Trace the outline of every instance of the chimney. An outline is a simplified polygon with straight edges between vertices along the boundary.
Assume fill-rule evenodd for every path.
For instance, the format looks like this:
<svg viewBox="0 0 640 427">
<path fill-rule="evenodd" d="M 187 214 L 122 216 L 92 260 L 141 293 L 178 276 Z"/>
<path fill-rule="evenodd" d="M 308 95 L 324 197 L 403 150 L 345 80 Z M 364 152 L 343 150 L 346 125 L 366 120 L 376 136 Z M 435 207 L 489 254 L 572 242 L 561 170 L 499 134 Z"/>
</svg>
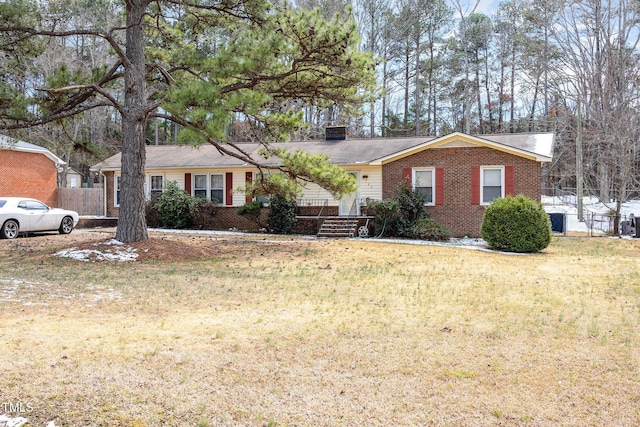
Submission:
<svg viewBox="0 0 640 427">
<path fill-rule="evenodd" d="M 333 141 L 346 140 L 346 126 L 327 126 L 325 129 L 325 141 Z"/>
</svg>

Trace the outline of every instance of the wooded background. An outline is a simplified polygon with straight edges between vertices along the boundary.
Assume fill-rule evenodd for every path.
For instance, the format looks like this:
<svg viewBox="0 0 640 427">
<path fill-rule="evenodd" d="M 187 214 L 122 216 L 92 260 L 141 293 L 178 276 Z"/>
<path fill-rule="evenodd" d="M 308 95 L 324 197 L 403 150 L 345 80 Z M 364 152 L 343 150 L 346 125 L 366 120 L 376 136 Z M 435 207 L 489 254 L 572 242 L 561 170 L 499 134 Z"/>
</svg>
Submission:
<svg viewBox="0 0 640 427">
<path fill-rule="evenodd" d="M 442 135 L 456 130 L 472 134 L 515 132 L 555 132 L 556 138 L 554 162 L 545 169 L 545 188 L 575 189 L 577 168 L 582 168 L 586 191 L 604 201 L 623 202 L 638 195 L 639 157 L 640 3 L 635 0 L 541 0 L 510 0 L 501 2 L 491 15 L 476 13 L 476 6 L 457 0 L 299 0 L 291 8 L 319 8 L 328 19 L 338 13 L 352 15 L 360 35 L 360 49 L 374 53 L 376 82 L 373 98 L 356 115 L 337 106 L 328 108 L 292 101 L 288 108 L 303 113 L 306 126 L 290 136 L 294 139 L 322 139 L 326 124 L 346 124 L 351 137 Z M 107 105 L 59 122 L 14 133 L 50 149 L 85 175 L 90 165 L 120 150 L 121 117 Z M 59 79 L 62 72 L 71 75 L 106 67 L 114 54 L 105 41 L 90 34 L 49 40 L 43 52 L 33 61 L 21 62 L 3 55 L 1 68 L 13 70 L 3 74 L 2 82 L 25 92 L 35 91 L 40 83 Z M 114 29 L 122 25 L 124 2 L 116 0 L 49 2 L 47 15 L 58 31 L 89 27 Z M 169 120 L 155 118 L 148 121 L 147 138 L 150 144 L 176 144 L 179 128 Z M 252 138 L 248 123 L 239 120 L 229 124 L 228 137 L 236 142 Z M 228 35 L 202 29 L 202 36 L 213 46 Z"/>
</svg>

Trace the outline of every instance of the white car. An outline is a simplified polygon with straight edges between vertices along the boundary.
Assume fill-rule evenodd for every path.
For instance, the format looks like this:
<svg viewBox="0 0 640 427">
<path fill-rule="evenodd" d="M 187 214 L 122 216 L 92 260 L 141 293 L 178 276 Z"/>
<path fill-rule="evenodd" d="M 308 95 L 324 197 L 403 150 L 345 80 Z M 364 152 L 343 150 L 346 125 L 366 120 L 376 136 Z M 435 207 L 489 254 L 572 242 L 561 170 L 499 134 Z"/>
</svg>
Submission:
<svg viewBox="0 0 640 427">
<path fill-rule="evenodd" d="M 51 208 L 40 201 L 28 198 L 10 197 L 0 197 L 0 237 L 8 239 L 16 238 L 20 232 L 26 233 L 31 232 L 53 231 L 57 230 L 62 234 L 69 234 L 78 223 L 79 217 L 78 212 L 56 208 Z"/>
</svg>

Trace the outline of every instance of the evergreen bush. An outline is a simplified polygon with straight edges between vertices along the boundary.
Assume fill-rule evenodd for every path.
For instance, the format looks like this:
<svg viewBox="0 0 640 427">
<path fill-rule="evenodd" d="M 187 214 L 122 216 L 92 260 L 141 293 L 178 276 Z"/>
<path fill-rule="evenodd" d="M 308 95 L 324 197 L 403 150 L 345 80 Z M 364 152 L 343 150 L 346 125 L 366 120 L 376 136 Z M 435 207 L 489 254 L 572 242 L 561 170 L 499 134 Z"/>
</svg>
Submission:
<svg viewBox="0 0 640 427">
<path fill-rule="evenodd" d="M 371 224 L 372 231 L 372 235 L 377 235 L 381 237 L 384 235 L 391 236 L 395 235 L 395 225 L 398 215 L 398 202 L 395 200 L 386 200 L 382 201 L 376 200 L 370 200 L 367 204 L 367 214 L 374 217 Z"/>
<path fill-rule="evenodd" d="M 219 203 L 216 201 L 209 201 L 205 199 L 198 198 L 195 204 L 193 215 L 193 226 L 197 229 L 204 229 L 206 230 L 215 229 L 215 216 L 217 213 Z"/>
<path fill-rule="evenodd" d="M 411 188 L 405 184 L 401 184 L 396 191 L 396 198 L 398 205 L 398 215 L 395 226 L 396 234 L 401 237 L 413 237 L 413 229 L 418 220 L 427 216 L 424 206 L 424 199 L 421 193 Z"/>
<path fill-rule="evenodd" d="M 523 195 L 495 199 L 486 209 L 481 228 L 481 237 L 494 249 L 515 252 L 537 252 L 547 247 L 551 241 L 551 226 L 548 214 L 544 211 L 542 204 L 530 199 Z"/>
<path fill-rule="evenodd" d="M 266 228 L 264 224 L 262 224 L 261 220 L 261 216 L 263 205 L 262 201 L 253 201 L 240 206 L 237 210 L 237 214 L 244 217 L 257 224 L 261 228 Z"/>
<path fill-rule="evenodd" d="M 159 212 L 155 205 L 155 202 L 147 201 L 145 205 L 145 217 L 147 226 L 151 228 L 157 228 L 162 227 L 162 220 Z"/>
<path fill-rule="evenodd" d="M 172 181 L 167 184 L 166 190 L 158 197 L 154 207 L 158 210 L 163 226 L 169 228 L 186 228 L 192 225 L 193 213 L 196 200 L 184 191 L 180 189 L 175 181 Z"/>
<path fill-rule="evenodd" d="M 445 241 L 450 239 L 451 235 L 448 229 L 438 222 L 429 217 L 424 217 L 417 220 L 412 230 L 412 237 L 416 239 L 435 241 Z"/>
<path fill-rule="evenodd" d="M 270 197 L 270 209 L 267 221 L 270 232 L 278 234 L 291 234 L 295 233 L 296 223 L 296 210 L 297 206 L 296 201 L 279 195 L 274 195 Z"/>
</svg>

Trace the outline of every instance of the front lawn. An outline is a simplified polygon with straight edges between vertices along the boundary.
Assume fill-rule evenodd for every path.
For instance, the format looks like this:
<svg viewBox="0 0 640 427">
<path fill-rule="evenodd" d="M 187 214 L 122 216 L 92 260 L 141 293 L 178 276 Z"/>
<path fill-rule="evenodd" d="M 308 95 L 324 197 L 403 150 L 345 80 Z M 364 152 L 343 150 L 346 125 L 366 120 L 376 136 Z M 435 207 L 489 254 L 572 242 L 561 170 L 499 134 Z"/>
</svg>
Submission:
<svg viewBox="0 0 640 427">
<path fill-rule="evenodd" d="M 627 426 L 640 424 L 640 240 L 559 238 L 540 254 L 526 255 L 503 254 L 454 247 L 424 246 L 356 240 L 319 240 L 293 237 L 171 234 L 151 233 L 152 240 L 139 247 L 140 259 L 126 262 L 83 262 L 51 255 L 62 249 L 110 240 L 113 231 L 76 231 L 68 236 L 51 235 L 0 242 L 0 370 L 0 396 L 6 415 L 27 417 L 29 426 L 128 426 L 413 426 L 570 425 Z"/>
</svg>

